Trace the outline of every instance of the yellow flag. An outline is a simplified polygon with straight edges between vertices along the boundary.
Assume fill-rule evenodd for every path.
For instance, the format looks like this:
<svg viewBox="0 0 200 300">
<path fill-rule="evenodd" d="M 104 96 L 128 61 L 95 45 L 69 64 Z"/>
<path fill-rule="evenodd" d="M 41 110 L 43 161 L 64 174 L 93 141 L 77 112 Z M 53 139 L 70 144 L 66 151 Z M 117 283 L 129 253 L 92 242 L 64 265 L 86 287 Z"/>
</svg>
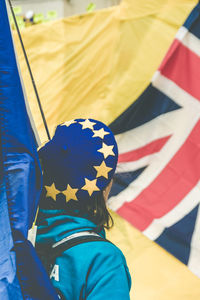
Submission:
<svg viewBox="0 0 200 300">
<path fill-rule="evenodd" d="M 121 114 L 130 104 L 134 102 L 147 86 L 169 47 L 178 29 L 183 23 L 197 2 L 193 0 L 123 0 L 120 5 L 107 9 L 65 19 L 30 27 L 23 31 L 23 39 L 31 65 L 49 127 L 52 135 L 57 124 L 78 117 L 91 117 L 99 119 L 108 124 Z M 122 249 L 126 257 L 132 275 L 133 285 L 131 292 L 131 299 L 138 300 L 195 300 L 200 299 L 200 288 L 199 279 L 188 270 L 186 266 L 153 242 L 149 240 L 124 220 L 113 213 L 115 226 L 108 234 L 109 238 Z M 25 84 L 31 108 L 41 138 L 44 143 L 47 138 L 42 121 L 28 75 L 23 56 L 18 41 L 15 36 Z"/>
</svg>

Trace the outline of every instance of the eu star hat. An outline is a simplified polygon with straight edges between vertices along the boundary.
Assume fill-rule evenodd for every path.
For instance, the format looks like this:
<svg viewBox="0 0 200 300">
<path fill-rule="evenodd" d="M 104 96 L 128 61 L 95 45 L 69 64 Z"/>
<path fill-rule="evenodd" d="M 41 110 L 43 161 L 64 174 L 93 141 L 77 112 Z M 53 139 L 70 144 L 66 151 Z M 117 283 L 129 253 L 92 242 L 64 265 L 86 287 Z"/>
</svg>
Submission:
<svg viewBox="0 0 200 300">
<path fill-rule="evenodd" d="M 116 168 L 118 157 L 118 151 L 116 142 L 113 134 L 107 125 L 101 122 L 93 119 L 74 119 L 57 126 L 55 133 L 52 139 L 41 148 L 38 153 L 42 163 L 44 183 L 44 192 L 48 201 L 52 201 L 61 206 L 62 206 L 70 201 L 78 201 L 91 200 L 102 191 L 103 191 L 110 182 L 114 174 Z"/>
</svg>

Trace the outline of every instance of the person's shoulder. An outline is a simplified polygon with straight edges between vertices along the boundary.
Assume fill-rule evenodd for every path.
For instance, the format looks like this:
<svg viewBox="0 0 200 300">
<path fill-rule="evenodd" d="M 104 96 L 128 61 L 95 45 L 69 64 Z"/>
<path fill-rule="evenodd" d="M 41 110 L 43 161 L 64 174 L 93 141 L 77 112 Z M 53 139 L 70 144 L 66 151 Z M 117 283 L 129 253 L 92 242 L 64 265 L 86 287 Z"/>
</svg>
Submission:
<svg viewBox="0 0 200 300">
<path fill-rule="evenodd" d="M 104 240 L 106 241 L 102 241 L 101 247 L 102 246 L 104 250 L 104 253 L 111 254 L 115 256 L 124 256 L 122 252 L 119 247 L 118 247 L 110 241 L 108 240 Z"/>
<path fill-rule="evenodd" d="M 109 262 L 112 264 L 117 265 L 122 265 L 120 264 L 126 265 L 126 261 L 124 256 L 122 252 L 116 245 L 109 241 L 105 239 L 101 239 L 103 240 L 95 241 L 87 241 L 83 243 L 77 244 L 71 248 L 67 250 L 63 251 L 62 256 L 65 257 L 74 257 L 78 258 L 79 261 L 84 263 L 87 261 L 92 261 L 94 260 L 96 264 L 100 263 L 104 261 Z"/>
<path fill-rule="evenodd" d="M 99 241 L 85 244 L 85 248 L 86 246 L 89 250 L 90 248 L 90 255 L 94 256 L 99 259 L 102 260 L 107 260 L 111 261 L 111 263 L 115 262 L 115 264 L 126 264 L 126 261 L 124 256 L 122 252 L 116 245 L 111 242 L 107 240 L 101 240 L 103 241 Z"/>
<path fill-rule="evenodd" d="M 111 289 L 116 283 L 120 281 L 120 285 L 124 287 L 118 289 L 121 291 L 123 290 L 126 296 L 123 298 L 119 296 L 120 299 L 129 299 L 128 295 L 131 285 L 131 278 L 127 264 L 124 256 L 122 252 L 117 246 L 112 243 L 108 241 L 95 242 L 91 248 L 90 252 L 90 264 L 91 268 L 89 268 L 90 272 L 90 278 L 95 278 L 97 280 L 92 279 L 92 282 L 103 282 L 105 289 L 105 278 L 107 278 L 107 282 L 111 282 L 107 284 Z"/>
</svg>

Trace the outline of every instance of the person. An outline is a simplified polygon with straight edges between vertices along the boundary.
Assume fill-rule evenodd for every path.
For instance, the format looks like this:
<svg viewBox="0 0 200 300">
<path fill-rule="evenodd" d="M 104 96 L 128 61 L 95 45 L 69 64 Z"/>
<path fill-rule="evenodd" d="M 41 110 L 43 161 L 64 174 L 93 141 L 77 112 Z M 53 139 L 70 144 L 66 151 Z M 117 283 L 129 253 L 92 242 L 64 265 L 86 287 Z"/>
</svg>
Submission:
<svg viewBox="0 0 200 300">
<path fill-rule="evenodd" d="M 124 255 L 115 245 L 105 239 L 105 228 L 109 229 L 114 224 L 106 204 L 118 160 L 118 151 L 116 142 L 113 134 L 109 128 L 101 122 L 93 119 L 74 119 L 58 126 L 52 139 L 38 151 L 42 166 L 44 185 L 41 198 L 40 207 L 37 223 L 37 229 L 36 248 L 49 272 L 52 283 L 61 299 L 83 300 L 81 299 L 94 300 L 102 299 L 123 300 L 130 299 L 129 293 L 131 285 L 131 279 Z M 71 245 L 67 250 L 64 246 L 55 256 L 49 255 L 53 249 L 70 241 L 77 240 L 85 236 L 81 243 Z M 86 238 L 91 235 L 93 236 L 91 241 Z"/>
</svg>

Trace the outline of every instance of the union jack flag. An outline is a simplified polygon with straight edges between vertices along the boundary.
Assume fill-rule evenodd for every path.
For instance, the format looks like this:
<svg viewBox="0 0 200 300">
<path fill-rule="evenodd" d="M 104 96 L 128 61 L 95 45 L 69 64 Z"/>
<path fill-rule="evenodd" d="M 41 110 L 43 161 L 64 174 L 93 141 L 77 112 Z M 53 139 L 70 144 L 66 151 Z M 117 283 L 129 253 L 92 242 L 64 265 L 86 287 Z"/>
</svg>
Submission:
<svg viewBox="0 0 200 300">
<path fill-rule="evenodd" d="M 109 126 L 116 135 L 119 148 L 119 161 L 113 187 L 109 201 L 109 206 L 120 215 L 141 231 L 149 238 L 159 244 L 189 267 L 191 271 L 200 277 L 200 190 L 200 39 L 200 4 L 198 4 L 191 13 L 185 23 L 179 30 L 161 65 L 154 75 L 150 84 L 140 97 L 121 115 Z"/>
</svg>

